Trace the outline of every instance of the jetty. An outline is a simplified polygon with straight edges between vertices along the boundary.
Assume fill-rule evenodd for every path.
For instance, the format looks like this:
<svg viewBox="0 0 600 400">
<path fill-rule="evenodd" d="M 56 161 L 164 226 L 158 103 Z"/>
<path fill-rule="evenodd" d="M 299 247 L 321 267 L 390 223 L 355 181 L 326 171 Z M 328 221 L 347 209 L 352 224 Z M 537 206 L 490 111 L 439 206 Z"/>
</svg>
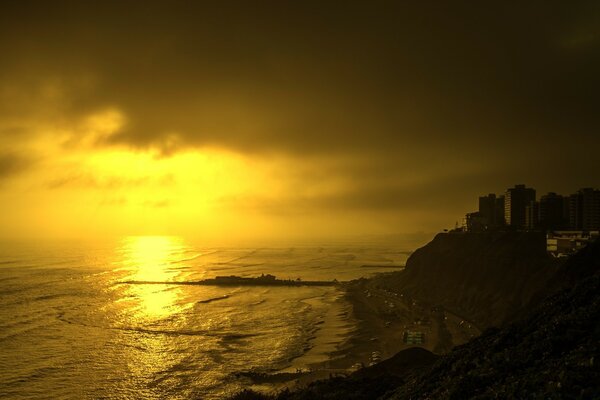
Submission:
<svg viewBox="0 0 600 400">
<path fill-rule="evenodd" d="M 262 274 L 258 277 L 242 277 L 233 275 L 227 276 L 218 276 L 214 278 L 195 281 L 147 281 L 133 280 L 118 282 L 122 284 L 151 284 L 174 285 L 193 285 L 216 286 L 290 286 L 294 287 L 305 286 L 335 286 L 341 284 L 337 280 L 327 281 L 306 281 L 299 278 L 295 280 L 289 279 L 277 279 L 274 275 L 268 274 Z"/>
</svg>

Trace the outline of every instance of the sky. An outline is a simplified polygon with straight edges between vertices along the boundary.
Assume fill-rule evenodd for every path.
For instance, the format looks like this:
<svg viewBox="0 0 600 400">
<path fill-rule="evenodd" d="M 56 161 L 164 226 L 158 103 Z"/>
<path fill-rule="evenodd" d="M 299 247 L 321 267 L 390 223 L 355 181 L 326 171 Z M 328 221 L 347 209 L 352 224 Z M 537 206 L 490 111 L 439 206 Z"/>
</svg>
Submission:
<svg viewBox="0 0 600 400">
<path fill-rule="evenodd" d="M 521 183 L 537 188 L 538 196 L 549 191 L 568 194 L 582 187 L 600 187 L 600 3 L 596 1 L 461 2 L 293 1 L 167 1 L 37 2 L 8 0 L 0 3 L 0 236 L 7 238 L 94 238 L 125 235 L 174 234 L 207 241 L 332 240 L 336 238 L 433 232 L 452 227 L 477 206 L 477 197 Z"/>
</svg>

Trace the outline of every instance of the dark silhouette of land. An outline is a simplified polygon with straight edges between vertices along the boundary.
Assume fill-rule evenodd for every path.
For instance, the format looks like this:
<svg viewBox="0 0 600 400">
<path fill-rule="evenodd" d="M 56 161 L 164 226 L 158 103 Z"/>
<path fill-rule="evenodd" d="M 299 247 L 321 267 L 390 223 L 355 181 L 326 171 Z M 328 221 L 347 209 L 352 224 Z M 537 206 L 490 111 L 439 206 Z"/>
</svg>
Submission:
<svg viewBox="0 0 600 400">
<path fill-rule="evenodd" d="M 388 274 L 361 283 L 376 286 L 387 282 L 386 290 L 395 287 L 407 295 L 431 295 L 429 289 L 420 291 L 437 273 L 439 296 L 435 300 L 474 316 L 483 316 L 485 312 L 499 312 L 499 316 L 479 319 L 483 326 L 488 327 L 483 334 L 439 357 L 424 349 L 407 349 L 371 367 L 363 368 L 346 376 L 310 382 L 269 395 L 245 391 L 233 399 L 305 400 L 318 398 L 337 399 L 402 399 L 433 398 L 437 399 L 496 398 L 572 398 L 589 399 L 600 398 L 600 348 L 598 337 L 600 330 L 600 241 L 593 242 L 559 265 L 539 251 L 539 244 L 535 234 L 514 232 L 464 235 L 442 234 L 430 244 L 415 252 L 407 264 L 407 271 Z M 449 275 L 456 275 L 465 282 L 465 287 L 455 287 L 455 296 L 449 290 L 457 278 Z M 470 285 L 476 289 L 460 293 Z M 515 294 L 510 295 L 511 280 Z"/>
<path fill-rule="evenodd" d="M 373 280 L 374 284 L 381 288 L 396 292 L 433 306 L 440 306 L 484 329 L 491 326 L 498 326 L 509 320 L 514 313 L 530 302 L 536 293 L 543 289 L 565 260 L 552 257 L 546 250 L 546 238 L 543 232 L 490 231 L 478 233 L 440 233 L 430 243 L 415 251 L 407 261 L 405 270 L 376 276 Z"/>
</svg>

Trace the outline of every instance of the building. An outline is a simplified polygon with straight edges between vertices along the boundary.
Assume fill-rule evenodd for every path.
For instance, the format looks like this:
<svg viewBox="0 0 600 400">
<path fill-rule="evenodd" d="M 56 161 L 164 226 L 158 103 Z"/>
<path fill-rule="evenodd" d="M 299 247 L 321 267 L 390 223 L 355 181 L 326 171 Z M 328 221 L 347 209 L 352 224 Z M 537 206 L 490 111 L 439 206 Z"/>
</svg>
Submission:
<svg viewBox="0 0 600 400">
<path fill-rule="evenodd" d="M 569 224 L 569 228 L 573 230 L 581 229 L 582 225 L 582 198 L 577 193 L 569 196 L 568 204 Z"/>
<path fill-rule="evenodd" d="M 600 231 L 600 190 L 591 188 L 584 188 L 569 196 L 565 196 L 552 192 L 545 194 L 536 202 L 536 190 L 520 184 L 506 190 L 505 196 L 498 196 L 492 193 L 478 198 L 479 211 L 466 214 L 463 224 L 463 230 L 471 232 L 477 232 L 503 229 L 506 225 L 512 229 L 523 230 L 568 231 Z"/>
<path fill-rule="evenodd" d="M 473 215 L 470 217 L 479 217 L 484 230 L 496 229 L 504 225 L 504 196 L 497 196 L 492 193 L 485 196 L 479 196 L 479 208 L 478 215 Z M 467 215 L 467 220 L 470 218 Z"/>
<path fill-rule="evenodd" d="M 504 225 L 504 196 L 497 197 L 495 194 L 491 193 L 486 196 L 479 197 L 479 213 L 486 230 L 487 229 L 492 229 L 500 227 Z"/>
<path fill-rule="evenodd" d="M 504 207 L 504 216 L 506 225 L 518 229 L 523 229 L 527 227 L 526 214 L 526 207 L 536 200 L 536 194 L 535 189 L 525 187 L 527 186 L 521 184 L 507 190 L 505 194 Z"/>
<path fill-rule="evenodd" d="M 425 340 L 425 337 L 424 332 L 418 331 L 414 331 L 406 330 L 403 335 L 403 339 L 404 343 L 411 345 L 420 345 L 424 344 Z"/>
<path fill-rule="evenodd" d="M 505 196 L 499 196 L 496 198 L 495 205 L 495 220 L 496 224 L 495 227 L 498 228 L 505 226 Z"/>
<path fill-rule="evenodd" d="M 564 197 L 553 192 L 552 192 L 540 197 L 539 206 L 539 210 L 538 221 L 540 229 L 551 230 L 563 229 L 568 226 L 567 217 L 565 214 L 564 203 Z"/>
<path fill-rule="evenodd" d="M 570 229 L 587 231 L 600 230 L 600 190 L 589 188 L 585 188 L 580 190 L 576 193 L 569 196 L 569 225 Z"/>
<path fill-rule="evenodd" d="M 481 232 L 487 229 L 485 218 L 481 214 L 480 212 L 473 212 L 471 213 L 467 213 L 465 217 L 465 223 L 466 231 L 471 232 Z"/>
<path fill-rule="evenodd" d="M 597 240 L 600 236 L 600 232 L 596 231 L 548 231 L 546 237 L 547 251 L 555 257 L 566 257 L 580 250 L 592 241 Z"/>
<path fill-rule="evenodd" d="M 487 196 L 483 196 L 479 197 L 479 213 L 485 226 L 489 227 L 495 225 L 495 221 L 496 213 L 495 215 L 496 194 L 488 194 Z"/>
<path fill-rule="evenodd" d="M 540 203 L 535 201 L 531 201 L 525 208 L 525 225 L 526 229 L 531 230 L 537 229 L 539 226 L 539 211 Z"/>
</svg>

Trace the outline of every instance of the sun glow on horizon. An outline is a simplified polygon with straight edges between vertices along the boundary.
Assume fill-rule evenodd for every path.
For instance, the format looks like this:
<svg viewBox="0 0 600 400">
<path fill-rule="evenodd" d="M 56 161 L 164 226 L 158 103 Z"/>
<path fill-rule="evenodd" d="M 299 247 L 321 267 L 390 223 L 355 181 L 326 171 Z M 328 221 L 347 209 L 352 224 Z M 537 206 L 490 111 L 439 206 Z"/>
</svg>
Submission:
<svg viewBox="0 0 600 400">
<path fill-rule="evenodd" d="M 167 234 L 185 234 L 191 236 L 223 236 L 227 230 L 234 230 L 245 219 L 258 230 L 261 225 L 255 215 L 247 212 L 245 199 L 254 197 L 258 192 L 264 196 L 277 196 L 281 189 L 270 164 L 230 151 L 214 148 L 182 150 L 167 156 L 154 149 L 134 149 L 118 146 L 98 146 L 97 141 L 108 136 L 123 124 L 124 117 L 115 110 L 87 117 L 80 139 L 74 134 L 62 134 L 63 139 L 57 142 L 52 135 L 43 136 L 20 151 L 44 153 L 35 168 L 24 173 L 19 180 L 5 183 L 12 189 L 1 192 L 0 204 L 11 205 L 13 212 L 8 215 L 6 223 L 15 227 L 12 236 L 19 236 L 19 230 L 27 231 L 27 236 L 81 238 L 121 237 L 130 235 Z"/>
<path fill-rule="evenodd" d="M 293 156 L 283 153 L 246 151 L 224 147 L 197 146 L 181 143 L 177 134 L 163 135 L 157 143 L 140 147 L 119 143 L 115 136 L 128 125 L 127 115 L 117 107 L 110 107 L 82 117 L 73 125 L 33 127 L 40 131 L 29 140 L 13 142 L 11 152 L 38 155 L 30 167 L 2 182 L 4 190 L 0 191 L 0 207 L 11 210 L 3 218 L 4 236 L 27 239 L 77 239 L 104 241 L 132 235 L 180 235 L 193 242 L 214 245 L 238 245 L 242 243 L 292 243 L 297 240 L 325 240 L 354 233 L 387 233 L 389 221 L 384 224 L 360 208 L 354 208 L 352 193 L 356 196 L 353 178 L 341 173 L 347 168 L 352 169 L 350 158 Z"/>
</svg>

